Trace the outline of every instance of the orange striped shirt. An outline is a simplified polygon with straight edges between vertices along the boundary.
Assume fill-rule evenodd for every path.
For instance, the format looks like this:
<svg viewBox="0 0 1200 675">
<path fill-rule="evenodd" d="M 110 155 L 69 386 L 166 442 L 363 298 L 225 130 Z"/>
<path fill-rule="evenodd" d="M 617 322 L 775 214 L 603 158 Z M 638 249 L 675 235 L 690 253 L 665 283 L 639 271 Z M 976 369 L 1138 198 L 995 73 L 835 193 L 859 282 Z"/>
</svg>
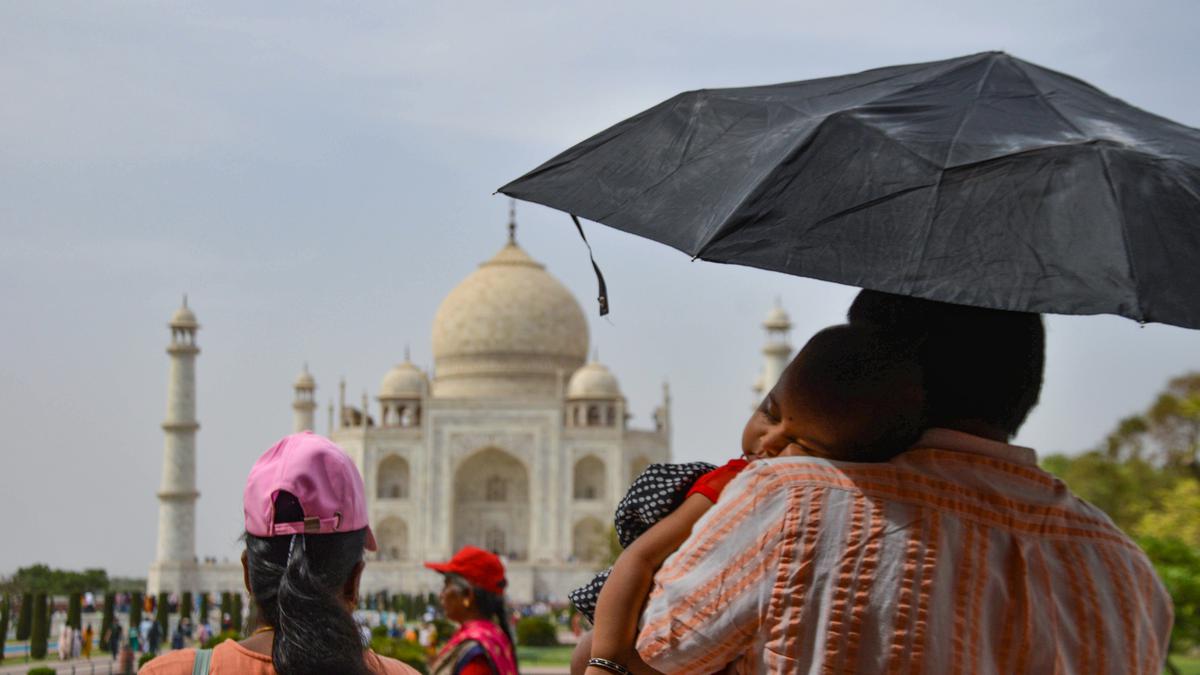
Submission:
<svg viewBox="0 0 1200 675">
<path fill-rule="evenodd" d="M 696 524 L 692 536 L 659 569 L 643 616 L 637 647 L 644 661 L 663 673 L 711 673 L 731 664 L 734 673 L 1160 673 L 1173 618 L 1170 600 L 1144 554 L 1103 512 L 1074 496 L 1062 482 L 1038 468 L 1034 451 L 943 429 L 928 430 L 917 447 L 884 464 L 842 463 L 801 456 L 756 461 L 726 488 L 717 504 Z"/>
</svg>

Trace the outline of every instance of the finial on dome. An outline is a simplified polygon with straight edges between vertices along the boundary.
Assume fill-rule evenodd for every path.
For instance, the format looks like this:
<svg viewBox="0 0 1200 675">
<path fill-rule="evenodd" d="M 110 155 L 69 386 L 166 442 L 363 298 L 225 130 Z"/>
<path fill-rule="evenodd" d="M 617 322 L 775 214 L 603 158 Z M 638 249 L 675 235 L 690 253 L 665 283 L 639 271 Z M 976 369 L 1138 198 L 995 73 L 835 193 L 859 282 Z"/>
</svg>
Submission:
<svg viewBox="0 0 1200 675">
<path fill-rule="evenodd" d="M 182 299 L 182 304 L 183 308 L 187 308 L 187 295 L 188 294 L 184 293 Z"/>
<path fill-rule="evenodd" d="M 515 198 L 510 198 L 508 230 L 508 241 L 510 245 L 516 245 L 516 240 L 515 235 L 517 226 L 516 221 L 516 202 Z"/>
<path fill-rule="evenodd" d="M 410 347 L 407 343 L 405 346 L 404 355 L 405 362 L 407 363 L 411 361 L 410 352 Z"/>
</svg>

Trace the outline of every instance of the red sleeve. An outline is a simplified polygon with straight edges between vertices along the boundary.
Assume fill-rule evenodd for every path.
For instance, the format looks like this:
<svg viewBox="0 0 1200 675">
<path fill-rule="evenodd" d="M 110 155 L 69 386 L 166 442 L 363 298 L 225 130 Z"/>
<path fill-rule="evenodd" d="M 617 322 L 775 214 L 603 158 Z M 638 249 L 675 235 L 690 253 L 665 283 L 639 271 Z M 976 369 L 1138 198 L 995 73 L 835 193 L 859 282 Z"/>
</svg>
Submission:
<svg viewBox="0 0 1200 675">
<path fill-rule="evenodd" d="M 458 670 L 456 675 L 493 675 L 492 669 L 485 656 L 481 655 L 472 659 Z"/>
<path fill-rule="evenodd" d="M 749 461 L 739 458 L 730 461 L 725 465 L 707 473 L 698 478 L 685 496 L 689 497 L 695 494 L 701 494 L 715 504 L 725 486 L 747 466 Z"/>
</svg>

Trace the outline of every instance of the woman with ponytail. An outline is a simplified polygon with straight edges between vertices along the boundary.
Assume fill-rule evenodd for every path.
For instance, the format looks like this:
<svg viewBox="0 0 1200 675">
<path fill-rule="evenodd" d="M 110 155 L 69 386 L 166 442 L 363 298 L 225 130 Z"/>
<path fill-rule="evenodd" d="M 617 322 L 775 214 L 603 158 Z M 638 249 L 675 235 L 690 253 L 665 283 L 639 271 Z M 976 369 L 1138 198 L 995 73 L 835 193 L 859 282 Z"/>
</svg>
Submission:
<svg viewBox="0 0 1200 675">
<path fill-rule="evenodd" d="M 506 582 L 503 564 L 495 554 L 472 546 L 463 548 L 445 563 L 425 563 L 426 567 L 441 573 L 445 579 L 440 598 L 447 619 L 459 624 L 460 628 L 442 649 L 432 665 L 431 675 L 518 675 L 516 651 L 504 594 Z"/>
<path fill-rule="evenodd" d="M 357 604 L 359 582 L 364 568 L 363 550 L 376 550 L 375 539 L 369 527 L 362 478 L 345 452 L 323 437 L 309 432 L 287 436 L 263 454 L 252 468 L 244 493 L 245 551 L 242 556 L 245 586 L 256 604 L 261 626 L 250 636 L 240 642 L 229 640 L 210 650 L 177 650 L 150 662 L 138 672 L 142 675 L 191 675 L 198 672 L 219 675 L 415 675 L 417 671 L 396 660 L 379 656 L 365 648 L 352 614 Z"/>
</svg>

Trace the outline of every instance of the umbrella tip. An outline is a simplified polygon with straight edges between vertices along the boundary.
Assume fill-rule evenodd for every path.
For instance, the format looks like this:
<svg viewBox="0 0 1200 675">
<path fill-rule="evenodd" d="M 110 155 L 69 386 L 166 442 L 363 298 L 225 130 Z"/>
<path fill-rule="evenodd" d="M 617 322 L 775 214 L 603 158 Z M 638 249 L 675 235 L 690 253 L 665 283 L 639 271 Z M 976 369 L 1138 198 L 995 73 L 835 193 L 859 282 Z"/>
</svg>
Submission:
<svg viewBox="0 0 1200 675">
<path fill-rule="evenodd" d="M 516 245 L 516 230 L 517 226 L 516 221 L 516 199 L 510 197 L 508 231 L 508 243 L 511 245 Z"/>
</svg>

